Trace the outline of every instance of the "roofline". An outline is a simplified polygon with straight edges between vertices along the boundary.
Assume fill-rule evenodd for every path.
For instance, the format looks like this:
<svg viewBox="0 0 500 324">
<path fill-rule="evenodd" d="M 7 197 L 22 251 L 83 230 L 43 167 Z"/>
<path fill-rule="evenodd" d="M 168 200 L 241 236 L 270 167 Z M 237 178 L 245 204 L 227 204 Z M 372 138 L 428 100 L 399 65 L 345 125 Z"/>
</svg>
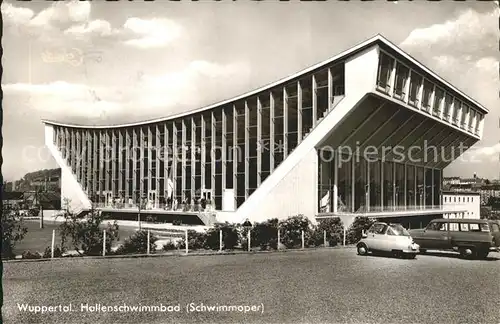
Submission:
<svg viewBox="0 0 500 324">
<path fill-rule="evenodd" d="M 430 222 L 444 222 L 463 223 L 477 223 L 475 222 L 483 223 L 487 223 L 493 220 L 484 219 L 478 218 L 480 219 L 470 218 L 437 218 L 439 219 L 434 219 Z"/>
<path fill-rule="evenodd" d="M 110 125 L 83 125 L 67 123 L 63 123 L 52 120 L 42 119 L 42 123 L 52 125 L 67 127 L 99 129 L 114 128 L 121 128 L 139 126 L 167 121 L 199 113 L 228 104 L 257 94 L 264 91 L 269 90 L 281 84 L 297 78 L 304 74 L 306 74 L 345 57 L 353 54 L 371 45 L 375 45 L 378 41 L 387 46 L 428 74 L 474 104 L 485 113 L 489 113 L 489 110 L 436 74 L 414 58 L 402 50 L 397 46 L 381 35 L 378 34 L 330 58 L 293 74 L 289 76 L 268 84 L 238 96 L 215 103 L 198 109 L 176 114 L 170 116 L 130 123 Z"/>
<path fill-rule="evenodd" d="M 443 190 L 442 192 L 443 196 L 444 194 L 449 195 L 476 195 L 480 196 L 480 192 L 468 191 L 457 191 L 447 190 Z"/>
</svg>

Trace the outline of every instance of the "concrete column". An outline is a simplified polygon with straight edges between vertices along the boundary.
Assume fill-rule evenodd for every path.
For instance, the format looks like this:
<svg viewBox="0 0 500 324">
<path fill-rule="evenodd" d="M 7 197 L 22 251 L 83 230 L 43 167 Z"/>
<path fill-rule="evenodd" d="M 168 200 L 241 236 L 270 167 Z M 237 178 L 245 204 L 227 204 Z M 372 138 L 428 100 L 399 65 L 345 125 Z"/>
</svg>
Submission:
<svg viewBox="0 0 500 324">
<path fill-rule="evenodd" d="M 140 165 L 140 169 L 139 176 L 140 180 L 139 203 L 141 203 L 143 198 L 146 193 L 147 189 L 145 186 L 144 181 L 144 171 L 146 166 L 145 165 L 144 160 L 145 156 L 144 152 L 145 144 L 145 139 L 144 128 L 140 126 L 139 130 L 140 134 L 139 144 L 141 153 Z"/>
<path fill-rule="evenodd" d="M 148 203 L 153 203 L 149 201 L 149 192 L 153 189 L 152 180 L 152 139 L 154 135 L 153 134 L 152 128 L 155 126 L 151 125 L 148 125 L 147 128 L 147 141 L 146 146 L 147 144 L 148 163 L 144 166 L 147 168 L 147 174 L 148 184 L 147 188 L 145 188 L 146 192 L 146 196 L 148 200 Z"/>
<path fill-rule="evenodd" d="M 244 116 L 245 132 L 245 150 L 244 155 L 245 155 L 244 159 L 245 163 L 245 173 L 244 177 L 245 181 L 245 200 L 248 199 L 249 193 L 249 138 L 250 134 L 249 127 L 249 110 L 248 103 L 249 102 L 245 101 L 245 112 Z"/>
<path fill-rule="evenodd" d="M 185 194 L 186 194 L 186 185 L 187 181 L 186 172 L 187 167 L 186 162 L 187 154 L 186 149 L 187 151 L 186 136 L 186 123 L 184 118 L 181 122 L 182 132 L 181 136 L 182 140 L 181 144 L 182 150 L 182 159 L 181 163 L 182 165 L 181 175 L 182 173 L 181 180 L 182 178 L 181 184 L 182 182 L 181 193 L 181 201 L 183 201 L 187 198 Z"/>
<path fill-rule="evenodd" d="M 328 77 L 328 111 L 331 111 L 333 104 L 333 81 L 332 69 L 331 67 L 327 69 Z"/>
<path fill-rule="evenodd" d="M 425 82 L 425 78 L 423 77 L 421 77 L 421 83 L 419 87 L 417 98 L 418 102 L 417 107 L 420 111 L 422 109 L 422 105 L 423 91 L 423 87 Z"/>
<path fill-rule="evenodd" d="M 126 194 L 125 191 L 125 183 L 124 185 L 123 180 L 125 169 L 125 165 L 123 164 L 124 152 L 124 141 L 123 134 L 122 130 L 117 130 L 118 134 L 118 164 L 119 168 L 118 179 L 118 190 L 119 192 L 123 192 L 123 195 L 119 198 L 124 198 Z"/>
<path fill-rule="evenodd" d="M 317 88 L 317 84 L 315 76 L 313 74 L 312 79 L 312 111 L 313 117 L 312 115 L 313 123 L 313 128 L 316 126 L 317 122 L 318 115 L 317 110 L 317 94 L 316 96 Z"/>
<path fill-rule="evenodd" d="M 110 138 L 110 145 L 108 146 L 108 150 L 111 151 L 110 168 L 111 172 L 110 176 L 111 182 L 111 188 L 113 200 L 117 193 L 116 191 L 115 193 L 117 179 L 116 178 L 116 167 L 117 169 L 116 160 L 117 158 L 115 154 L 116 140 L 116 134 L 114 129 L 111 129 L 109 134 Z"/>
<path fill-rule="evenodd" d="M 283 87 L 283 161 L 285 160 L 288 154 L 288 116 L 289 112 L 288 109 L 288 95 L 286 89 L 286 87 Z"/>
<path fill-rule="evenodd" d="M 171 170 L 173 186 L 173 199 L 176 199 L 178 194 L 177 176 L 178 176 L 177 171 L 178 159 L 179 155 L 178 140 L 178 133 L 177 126 L 174 121 L 171 123 L 172 127 L 172 170 Z M 180 201 L 177 202 L 180 203 Z"/>
<path fill-rule="evenodd" d="M 206 160 L 206 137 L 205 139 L 206 128 L 205 123 L 206 123 L 204 114 L 201 117 L 201 189 L 205 189 L 205 184 L 206 174 L 205 170 Z"/>
<path fill-rule="evenodd" d="M 227 164 L 227 118 L 226 111 L 227 107 L 225 107 L 222 111 L 222 143 L 221 154 L 222 172 L 221 178 L 222 190 L 222 196 L 224 192 L 224 189 L 226 189 L 226 185 L 227 171 L 226 172 Z"/>
<path fill-rule="evenodd" d="M 411 79 L 412 71 L 413 70 L 409 69 L 408 77 L 406 80 L 404 92 L 405 91 L 404 103 L 409 104 L 410 90 Z"/>
<path fill-rule="evenodd" d="M 297 146 L 301 143 L 302 139 L 302 87 L 300 81 L 298 81 L 297 84 Z"/>
<path fill-rule="evenodd" d="M 215 167 L 216 161 L 215 163 L 216 156 L 215 158 L 216 134 L 216 130 L 215 126 L 216 118 L 213 111 L 212 110 L 211 117 L 211 125 L 212 129 L 211 134 L 212 134 L 211 139 L 211 190 L 212 194 L 211 194 L 214 201 L 215 201 L 215 189 L 216 185 L 215 178 L 215 173 L 216 169 Z"/>
<path fill-rule="evenodd" d="M 333 153 L 335 156 L 333 163 L 334 167 L 334 191 L 333 196 L 334 194 L 334 200 L 333 211 L 334 213 L 338 212 L 338 174 L 339 160 L 340 156 L 339 155 L 339 151 L 334 151 Z"/>
<path fill-rule="evenodd" d="M 137 170 L 137 162 L 140 158 L 141 160 L 142 153 L 140 153 L 140 147 L 139 140 L 138 136 L 139 128 L 134 128 L 136 129 L 132 129 L 132 145 L 133 149 L 132 154 L 133 158 L 132 165 L 132 200 L 133 204 L 137 204 L 136 197 L 136 192 L 141 189 L 137 187 L 138 176 L 140 180 L 140 175 L 138 175 L 138 171 L 140 172 L 140 168 L 139 170 Z"/>
<path fill-rule="evenodd" d="M 389 91 L 389 95 L 392 97 L 394 94 L 395 85 L 396 77 L 397 61 L 398 60 L 394 59 L 393 64 L 391 71 L 389 83 L 390 86 Z"/>
<path fill-rule="evenodd" d="M 156 134 L 156 140 L 155 151 L 156 149 L 155 158 L 155 162 L 156 166 L 155 170 L 156 174 L 155 173 L 156 186 L 155 184 L 156 196 L 155 207 L 158 207 L 159 200 L 159 196 L 164 192 L 162 187 L 161 189 L 160 186 L 160 160 L 161 144 L 160 127 L 165 127 L 162 125 L 157 125 L 155 126 Z"/>
<path fill-rule="evenodd" d="M 190 158 L 191 162 L 191 188 L 190 192 L 192 198 L 195 198 L 196 194 L 196 189 L 200 189 L 196 187 L 195 179 L 196 171 L 195 167 L 196 163 L 196 125 L 193 117 L 190 118 L 191 126 L 191 154 Z"/>
<path fill-rule="evenodd" d="M 274 126 L 275 122 L 275 105 L 274 96 L 272 92 L 273 91 L 269 91 L 270 99 L 270 141 L 269 145 L 270 157 L 270 175 L 274 170 L 274 155 L 275 147 L 274 149 L 275 139 L 275 130 Z"/>
<path fill-rule="evenodd" d="M 259 96 L 257 99 L 257 187 L 260 187 L 261 183 L 262 161 L 263 144 L 262 141 L 262 106 Z"/>
<path fill-rule="evenodd" d="M 130 195 L 129 193 L 132 187 L 130 173 L 130 169 L 131 151 L 132 144 L 131 142 L 129 133 L 131 129 L 125 129 L 125 181 L 124 188 L 125 192 L 124 197 L 124 203 L 128 205 L 128 199 L 132 197 Z"/>
<path fill-rule="evenodd" d="M 237 143 L 238 138 L 237 135 L 238 131 L 237 124 L 238 116 L 238 112 L 235 105 L 233 105 L 233 157 L 232 155 L 233 163 L 233 185 L 235 200 L 234 204 L 237 206 L 237 169 L 238 161 L 240 154 L 240 152 L 238 148 L 238 141 Z"/>
</svg>

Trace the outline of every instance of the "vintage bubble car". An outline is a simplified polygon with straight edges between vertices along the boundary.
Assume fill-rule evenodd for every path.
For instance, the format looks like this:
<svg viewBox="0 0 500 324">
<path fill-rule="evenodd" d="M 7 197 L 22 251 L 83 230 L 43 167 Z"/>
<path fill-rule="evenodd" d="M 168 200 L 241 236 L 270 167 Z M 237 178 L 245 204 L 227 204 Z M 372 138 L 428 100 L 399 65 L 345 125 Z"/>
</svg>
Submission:
<svg viewBox="0 0 500 324">
<path fill-rule="evenodd" d="M 359 255 L 365 255 L 371 252 L 373 254 L 381 253 L 390 254 L 401 257 L 415 258 L 419 251 L 419 246 L 415 243 L 407 230 L 400 224 L 396 224 L 380 222 L 376 222 L 362 235 L 362 239 L 357 244 L 357 251 Z"/>
</svg>

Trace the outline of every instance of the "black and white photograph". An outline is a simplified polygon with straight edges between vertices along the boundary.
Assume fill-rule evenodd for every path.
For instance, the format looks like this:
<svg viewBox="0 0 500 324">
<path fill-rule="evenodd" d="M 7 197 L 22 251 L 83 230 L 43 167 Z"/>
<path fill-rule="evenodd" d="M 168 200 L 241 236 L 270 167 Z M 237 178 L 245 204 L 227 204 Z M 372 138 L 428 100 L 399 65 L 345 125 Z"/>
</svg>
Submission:
<svg viewBox="0 0 500 324">
<path fill-rule="evenodd" d="M 1 173 L 2 219 L 2 293 L 0 323 L 445 323 L 500 323 L 500 70 L 499 61 L 500 1 L 298 1 L 228 1 L 107 1 L 103 0 L 27 1 L 5 0 L 1 2 L 2 26 L 2 145 Z"/>
</svg>

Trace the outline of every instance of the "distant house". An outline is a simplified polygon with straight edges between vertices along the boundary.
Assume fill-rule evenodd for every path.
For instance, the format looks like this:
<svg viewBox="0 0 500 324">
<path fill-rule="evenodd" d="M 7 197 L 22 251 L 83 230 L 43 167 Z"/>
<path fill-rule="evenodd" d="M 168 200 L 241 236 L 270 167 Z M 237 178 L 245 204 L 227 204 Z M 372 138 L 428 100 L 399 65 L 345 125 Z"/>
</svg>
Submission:
<svg viewBox="0 0 500 324">
<path fill-rule="evenodd" d="M 5 192 L 5 190 L 2 194 L 2 199 L 4 207 L 8 206 L 11 207 L 22 207 L 22 206 L 25 202 L 24 192 L 16 192 L 10 191 L 12 192 Z"/>
</svg>

